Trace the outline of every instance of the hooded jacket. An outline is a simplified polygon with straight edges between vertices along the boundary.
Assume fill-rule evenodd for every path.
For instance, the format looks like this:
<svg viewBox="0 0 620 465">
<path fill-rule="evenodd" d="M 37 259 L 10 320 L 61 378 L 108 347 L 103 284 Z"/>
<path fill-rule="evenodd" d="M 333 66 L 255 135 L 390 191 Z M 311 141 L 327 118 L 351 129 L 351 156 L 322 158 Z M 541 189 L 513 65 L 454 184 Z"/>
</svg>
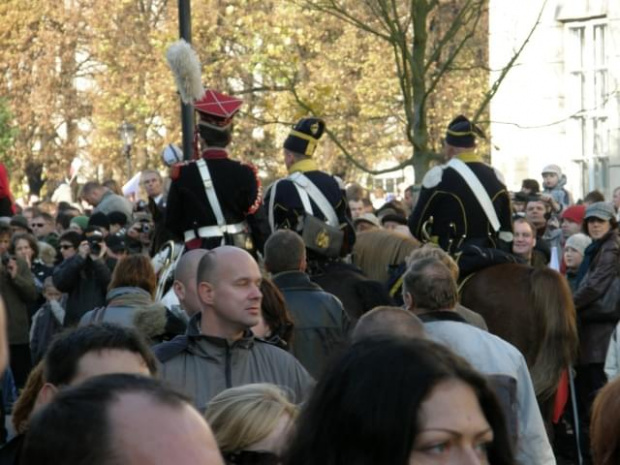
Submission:
<svg viewBox="0 0 620 465">
<path fill-rule="evenodd" d="M 160 342 L 168 332 L 169 327 L 169 313 L 164 305 L 158 302 L 153 302 L 151 295 L 144 289 L 137 287 L 116 287 L 107 293 L 105 307 L 94 309 L 84 314 L 80 321 L 79 326 L 84 326 L 93 323 L 114 323 L 122 326 L 135 328 L 147 338 L 152 341 Z M 180 321 L 180 326 L 184 331 L 185 325 Z M 175 335 L 184 332 L 178 330 Z M 176 318 L 171 313 L 170 318 Z"/>
<path fill-rule="evenodd" d="M 200 334 L 200 312 L 190 319 L 187 332 L 184 336 L 179 336 L 154 348 L 155 355 L 161 363 L 161 377 L 173 387 L 188 395 L 198 410 L 204 412 L 208 403 L 215 395 L 228 388 L 247 384 L 264 382 L 278 385 L 290 394 L 291 401 L 298 403 L 304 401 L 313 382 L 312 378 L 299 362 L 289 353 L 255 337 L 248 329 L 240 340 L 232 341 L 217 337 Z"/>
</svg>

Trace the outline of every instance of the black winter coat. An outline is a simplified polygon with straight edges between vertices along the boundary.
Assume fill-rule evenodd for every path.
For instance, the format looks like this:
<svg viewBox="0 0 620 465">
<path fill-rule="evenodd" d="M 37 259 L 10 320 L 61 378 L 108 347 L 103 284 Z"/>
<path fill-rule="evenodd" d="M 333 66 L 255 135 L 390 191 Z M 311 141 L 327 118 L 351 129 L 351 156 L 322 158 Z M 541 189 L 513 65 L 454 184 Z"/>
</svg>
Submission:
<svg viewBox="0 0 620 465">
<path fill-rule="evenodd" d="M 315 378 L 319 376 L 330 356 L 334 354 L 339 347 L 344 341 L 350 325 L 349 319 L 344 311 L 342 303 L 333 295 L 326 292 L 319 286 L 311 281 L 308 275 L 300 271 L 289 271 L 276 274 L 272 280 L 282 292 L 294 322 L 294 327 L 291 352 L 309 372 Z"/>
<path fill-rule="evenodd" d="M 578 288 L 573 297 L 579 321 L 580 353 L 579 358 L 579 364 L 604 363 L 611 336 L 618 320 L 602 321 L 589 321 L 584 317 L 586 313 L 592 318 L 592 310 L 595 306 L 596 301 L 603 298 L 614 278 L 618 276 L 620 263 L 620 237 L 615 229 L 602 238 L 601 247 L 592 259 L 587 272 L 579 284 Z"/>
<path fill-rule="evenodd" d="M 107 289 L 111 279 L 111 272 L 104 262 L 100 260 L 93 260 L 89 257 L 85 258 L 78 254 L 62 262 L 53 273 L 53 281 L 56 288 L 60 291 L 68 294 L 64 327 L 76 326 L 84 313 L 97 307 L 105 305 Z"/>
</svg>

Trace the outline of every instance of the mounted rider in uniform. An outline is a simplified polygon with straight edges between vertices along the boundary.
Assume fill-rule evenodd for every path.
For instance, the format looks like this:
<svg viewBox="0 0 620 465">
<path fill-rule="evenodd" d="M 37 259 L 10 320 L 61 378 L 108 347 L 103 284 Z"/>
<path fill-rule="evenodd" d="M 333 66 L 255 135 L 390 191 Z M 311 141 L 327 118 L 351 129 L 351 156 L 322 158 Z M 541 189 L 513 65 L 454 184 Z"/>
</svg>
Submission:
<svg viewBox="0 0 620 465">
<path fill-rule="evenodd" d="M 195 134 L 194 160 L 173 165 L 170 176 L 172 180 L 168 196 L 165 224 L 168 229 L 184 240 L 186 249 L 205 248 L 209 249 L 224 245 L 234 245 L 254 253 L 261 250 L 269 232 L 267 222 L 262 209 L 262 191 L 256 168 L 252 165 L 230 159 L 227 147 L 231 141 L 233 118 L 242 105 L 242 101 L 217 91 L 209 89 L 197 98 L 192 98 L 191 92 L 179 89 L 184 102 L 193 104 L 198 116 L 198 122 Z M 168 60 L 179 81 L 184 82 L 179 76 L 185 77 L 188 72 L 176 72 L 174 64 L 180 61 L 184 66 L 196 56 L 186 42 L 179 42 L 168 50 Z M 199 81 L 196 87 L 202 87 Z"/>
<path fill-rule="evenodd" d="M 510 194 L 507 190 L 502 176 L 497 170 L 483 162 L 482 157 L 475 152 L 476 136 L 484 136 L 481 130 L 464 116 L 459 116 L 450 123 L 446 132 L 444 151 L 448 163 L 433 168 L 424 176 L 419 199 L 413 212 L 408 221 L 409 229 L 415 237 L 424 241 L 430 240 L 451 254 L 455 254 L 462 250 L 464 246 L 469 245 L 491 248 L 504 248 L 503 243 L 512 242 L 512 232 Z"/>
<path fill-rule="evenodd" d="M 271 230 L 282 229 L 290 229 L 299 233 L 303 238 L 307 248 L 309 262 L 346 256 L 351 252 L 355 239 L 355 232 L 351 220 L 343 184 L 340 179 L 320 170 L 316 162 L 312 158 L 320 138 L 325 130 L 325 122 L 318 118 L 306 118 L 301 120 L 294 126 L 284 143 L 284 157 L 289 176 L 273 183 L 266 192 L 264 204 L 267 208 Z"/>
</svg>

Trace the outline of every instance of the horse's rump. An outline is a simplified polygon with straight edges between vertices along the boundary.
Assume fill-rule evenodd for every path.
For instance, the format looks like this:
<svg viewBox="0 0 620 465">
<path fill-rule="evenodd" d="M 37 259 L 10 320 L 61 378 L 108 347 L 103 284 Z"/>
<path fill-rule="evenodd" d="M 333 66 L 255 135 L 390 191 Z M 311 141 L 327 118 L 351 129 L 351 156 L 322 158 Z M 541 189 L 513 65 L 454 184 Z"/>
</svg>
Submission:
<svg viewBox="0 0 620 465">
<path fill-rule="evenodd" d="M 461 287 L 461 303 L 485 317 L 490 332 L 515 345 L 522 353 L 529 367 L 539 403 L 548 402 L 556 391 L 561 372 L 571 364 L 576 353 L 577 337 L 574 306 L 569 288 L 565 278 L 552 269 L 535 269 L 525 265 L 515 264 L 505 264 L 491 267 L 474 274 Z"/>
</svg>

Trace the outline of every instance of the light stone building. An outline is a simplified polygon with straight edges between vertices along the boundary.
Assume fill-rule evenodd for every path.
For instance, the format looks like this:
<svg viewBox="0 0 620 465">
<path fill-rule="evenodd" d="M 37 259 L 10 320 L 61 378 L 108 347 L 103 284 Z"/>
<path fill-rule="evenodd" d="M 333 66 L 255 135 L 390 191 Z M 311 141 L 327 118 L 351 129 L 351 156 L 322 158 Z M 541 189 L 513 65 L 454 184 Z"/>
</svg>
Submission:
<svg viewBox="0 0 620 465">
<path fill-rule="evenodd" d="M 519 190 L 522 178 L 535 178 L 542 184 L 541 170 L 547 163 L 559 164 L 568 179 L 567 187 L 576 199 L 597 188 L 609 199 L 614 188 L 620 185 L 620 0 L 548 0 L 543 8 L 544 0 L 522 0 L 516 3 L 505 0 L 489 0 L 489 57 L 492 84 L 536 24 L 540 13 L 540 20 L 522 54 L 504 80 L 491 104 L 492 163 L 503 172 L 510 190 Z"/>
</svg>

